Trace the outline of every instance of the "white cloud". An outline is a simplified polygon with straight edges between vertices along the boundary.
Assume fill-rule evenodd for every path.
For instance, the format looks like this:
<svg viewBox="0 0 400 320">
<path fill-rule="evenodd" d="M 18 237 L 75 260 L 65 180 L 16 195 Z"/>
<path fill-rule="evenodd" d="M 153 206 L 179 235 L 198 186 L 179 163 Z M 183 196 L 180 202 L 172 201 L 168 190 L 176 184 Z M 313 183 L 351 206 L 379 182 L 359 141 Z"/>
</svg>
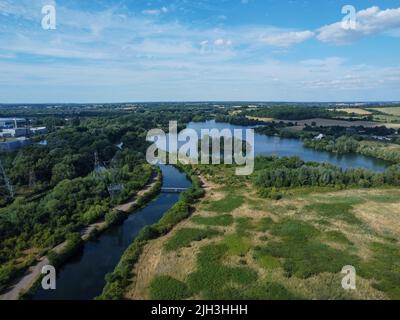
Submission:
<svg viewBox="0 0 400 320">
<path fill-rule="evenodd" d="M 261 38 L 261 42 L 271 46 L 282 47 L 289 47 L 295 44 L 298 44 L 310 39 L 314 37 L 315 33 L 307 30 L 308 31 L 297 31 L 274 34 L 264 36 Z"/>
<path fill-rule="evenodd" d="M 232 41 L 230 40 L 221 39 L 217 39 L 214 41 L 214 45 L 217 46 L 230 46 L 232 45 Z"/>
<path fill-rule="evenodd" d="M 151 9 L 143 10 L 142 13 L 148 15 L 160 15 L 162 13 L 168 13 L 169 9 L 166 7 L 164 6 L 159 9 Z"/>
<path fill-rule="evenodd" d="M 355 29 L 347 29 L 342 27 L 342 22 L 338 22 L 324 26 L 318 30 L 317 38 L 323 42 L 329 42 L 339 44 L 347 44 L 364 37 L 368 36 L 392 31 L 400 27 L 400 8 L 382 10 L 378 7 L 374 6 L 358 12 L 356 16 L 357 20 Z"/>
</svg>

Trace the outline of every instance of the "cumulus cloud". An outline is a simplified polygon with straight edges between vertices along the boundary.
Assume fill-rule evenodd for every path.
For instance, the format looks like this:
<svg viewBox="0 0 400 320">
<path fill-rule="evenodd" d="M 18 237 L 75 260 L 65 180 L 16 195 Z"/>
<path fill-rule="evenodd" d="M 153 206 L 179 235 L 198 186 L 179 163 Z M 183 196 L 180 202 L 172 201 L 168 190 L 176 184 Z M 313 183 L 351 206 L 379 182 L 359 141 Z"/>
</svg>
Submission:
<svg viewBox="0 0 400 320">
<path fill-rule="evenodd" d="M 263 36 L 260 41 L 271 46 L 282 47 L 289 47 L 295 44 L 298 44 L 310 39 L 314 37 L 315 33 L 307 30 L 307 31 L 286 32 L 284 33 L 275 34 Z"/>
<path fill-rule="evenodd" d="M 392 31 L 400 27 L 400 8 L 381 10 L 379 7 L 375 6 L 357 12 L 356 17 L 356 29 L 347 29 L 342 27 L 342 22 L 338 22 L 324 26 L 318 30 L 317 39 L 323 42 L 329 42 L 339 44 L 346 44 L 351 43 L 366 36 L 378 34 Z"/>
</svg>

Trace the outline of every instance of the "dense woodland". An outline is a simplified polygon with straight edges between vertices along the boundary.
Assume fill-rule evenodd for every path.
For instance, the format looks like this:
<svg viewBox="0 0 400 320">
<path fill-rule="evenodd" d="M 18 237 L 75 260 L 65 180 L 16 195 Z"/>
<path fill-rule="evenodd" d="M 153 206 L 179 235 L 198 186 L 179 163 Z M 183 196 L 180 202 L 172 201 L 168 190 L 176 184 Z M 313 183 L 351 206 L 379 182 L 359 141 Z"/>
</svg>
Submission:
<svg viewBox="0 0 400 320">
<path fill-rule="evenodd" d="M 390 167 L 383 173 L 376 173 L 363 169 L 352 169 L 344 170 L 333 165 L 310 162 L 305 162 L 297 157 L 288 158 L 268 157 L 260 157 L 256 159 L 256 172 L 254 178 L 255 184 L 267 195 L 271 195 L 272 190 L 286 188 L 309 187 L 337 187 L 341 188 L 352 187 L 359 187 L 363 188 L 376 187 L 381 187 L 386 185 L 395 186 L 400 186 L 400 165 L 395 165 Z"/>
</svg>

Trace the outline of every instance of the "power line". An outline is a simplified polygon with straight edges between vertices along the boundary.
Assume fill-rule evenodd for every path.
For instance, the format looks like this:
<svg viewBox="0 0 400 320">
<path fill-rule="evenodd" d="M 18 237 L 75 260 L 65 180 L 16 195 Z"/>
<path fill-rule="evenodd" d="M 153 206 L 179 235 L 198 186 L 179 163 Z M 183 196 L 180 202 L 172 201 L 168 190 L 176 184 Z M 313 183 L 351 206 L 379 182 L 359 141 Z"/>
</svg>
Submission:
<svg viewBox="0 0 400 320">
<path fill-rule="evenodd" d="M 5 186 L 9 193 L 10 198 L 13 199 L 15 195 L 13 187 L 7 175 L 6 174 L 5 170 L 2 163 L 1 158 L 0 160 L 0 173 L 2 174 Z"/>
</svg>

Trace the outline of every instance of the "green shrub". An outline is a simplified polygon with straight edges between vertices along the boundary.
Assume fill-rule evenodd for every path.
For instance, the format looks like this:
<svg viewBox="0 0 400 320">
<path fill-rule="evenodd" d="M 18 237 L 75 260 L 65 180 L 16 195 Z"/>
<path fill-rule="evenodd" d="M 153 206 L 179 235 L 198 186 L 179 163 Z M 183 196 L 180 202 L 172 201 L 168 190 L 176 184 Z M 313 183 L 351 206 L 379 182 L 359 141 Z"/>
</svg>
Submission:
<svg viewBox="0 0 400 320">
<path fill-rule="evenodd" d="M 107 224 L 107 225 L 111 226 L 120 224 L 127 218 L 127 214 L 121 211 L 117 210 L 114 210 L 107 212 L 105 216 L 105 220 Z"/>
<path fill-rule="evenodd" d="M 329 240 L 327 241 L 333 241 L 331 242 L 347 245 L 351 245 L 353 244 L 344 234 L 339 231 L 329 231 L 324 234 L 325 239 Z"/>
<path fill-rule="evenodd" d="M 221 234 L 217 231 L 212 229 L 197 229 L 189 228 L 187 229 L 181 229 L 176 232 L 173 237 L 169 239 L 169 240 L 165 245 L 165 249 L 168 251 L 172 251 L 177 250 L 181 248 L 190 246 L 191 243 L 195 241 L 200 241 L 206 238 L 211 238 Z"/>
<path fill-rule="evenodd" d="M 171 230 L 176 224 L 190 216 L 190 205 L 185 202 L 181 200 L 180 200 L 166 213 L 154 227 L 161 235 L 165 234 Z"/>
<path fill-rule="evenodd" d="M 267 246 L 262 249 L 263 254 L 278 258 L 284 258 L 283 268 L 288 276 L 296 276 L 300 278 L 307 278 L 323 272 L 337 273 L 341 271 L 342 267 L 346 265 L 356 265 L 359 261 L 358 257 L 349 254 L 345 251 L 338 250 L 331 247 L 320 242 L 318 238 L 320 232 L 311 225 L 301 221 L 287 219 L 275 225 L 272 230 L 273 234 L 282 238 L 282 241 L 269 242 Z"/>
<path fill-rule="evenodd" d="M 236 232 L 241 235 L 247 235 L 249 231 L 254 229 L 253 220 L 253 219 L 246 217 L 240 217 L 242 218 L 238 218 L 234 221 L 236 221 Z"/>
<path fill-rule="evenodd" d="M 58 267 L 60 266 L 66 261 L 72 257 L 81 249 L 83 245 L 83 241 L 79 233 L 74 233 L 67 236 L 67 241 L 66 245 L 60 253 L 56 253 L 55 251 L 50 251 L 47 256 L 50 262 L 53 266 Z"/>
<path fill-rule="evenodd" d="M 377 282 L 373 286 L 377 289 L 384 292 L 392 299 L 399 300 L 400 298 L 400 250 L 399 246 L 395 244 L 378 243 L 374 243 L 369 247 L 373 253 L 373 256 L 365 262 L 361 264 L 360 272 L 360 276 L 373 279 Z"/>
<path fill-rule="evenodd" d="M 247 254 L 251 247 L 251 242 L 249 238 L 245 236 L 238 234 L 231 234 L 225 236 L 223 242 L 228 248 L 227 254 L 229 255 L 236 256 L 243 256 Z"/>
<path fill-rule="evenodd" d="M 268 231 L 274 223 L 272 219 L 268 217 L 267 217 L 260 219 L 257 225 L 256 229 L 259 231 L 264 232 Z"/>
<path fill-rule="evenodd" d="M 171 277 L 167 276 L 156 276 L 152 281 L 150 285 L 150 300 L 182 300 L 190 297 L 191 293 L 188 287 L 185 283 Z"/>
<path fill-rule="evenodd" d="M 361 224 L 362 222 L 356 217 L 352 211 L 353 207 L 353 203 L 349 202 L 335 202 L 333 203 L 315 203 L 304 207 L 304 212 L 308 212 L 312 211 L 324 217 L 332 219 L 339 219 L 351 224 Z"/>
<path fill-rule="evenodd" d="M 106 284 L 101 295 L 95 299 L 100 300 L 118 300 L 122 298 L 126 287 L 129 285 L 129 281 L 131 276 L 131 272 L 132 266 L 136 263 L 139 258 L 146 241 L 139 241 L 135 240 L 129 247 L 122 256 L 120 261 L 112 273 L 107 274 L 105 278 Z"/>
<path fill-rule="evenodd" d="M 198 270 L 188 276 L 188 284 L 190 289 L 196 294 L 200 294 L 207 299 L 230 299 L 227 289 L 229 285 L 237 285 L 242 286 L 254 283 L 257 279 L 257 273 L 252 269 L 248 267 L 232 267 L 224 265 L 222 260 L 226 255 L 229 249 L 226 245 L 209 245 L 201 248 L 200 252 L 197 257 Z"/>
<path fill-rule="evenodd" d="M 222 199 L 217 201 L 214 201 L 208 206 L 208 210 L 213 211 L 219 213 L 229 213 L 240 207 L 244 204 L 244 197 L 242 196 L 231 193 L 229 193 Z"/>
<path fill-rule="evenodd" d="M 83 218 L 84 222 L 88 225 L 97 221 L 105 216 L 109 209 L 106 205 L 95 205 L 91 207 L 90 206 L 89 210 L 84 213 Z"/>
<path fill-rule="evenodd" d="M 249 300 L 249 299 L 256 300 L 297 300 L 301 297 L 296 296 L 283 286 L 281 284 L 273 282 L 262 283 L 254 286 L 247 290 L 242 293 L 242 299 Z"/>
<path fill-rule="evenodd" d="M 217 215 L 219 216 L 207 217 L 196 216 L 192 218 L 193 222 L 198 224 L 210 226 L 228 226 L 232 224 L 233 224 L 234 220 L 232 216 L 230 215 Z"/>
<path fill-rule="evenodd" d="M 265 251 L 261 248 L 257 248 L 255 249 L 253 257 L 257 264 L 261 267 L 267 269 L 275 269 L 281 267 L 281 264 L 278 258 L 273 257 L 270 255 L 264 252 Z"/>
</svg>

